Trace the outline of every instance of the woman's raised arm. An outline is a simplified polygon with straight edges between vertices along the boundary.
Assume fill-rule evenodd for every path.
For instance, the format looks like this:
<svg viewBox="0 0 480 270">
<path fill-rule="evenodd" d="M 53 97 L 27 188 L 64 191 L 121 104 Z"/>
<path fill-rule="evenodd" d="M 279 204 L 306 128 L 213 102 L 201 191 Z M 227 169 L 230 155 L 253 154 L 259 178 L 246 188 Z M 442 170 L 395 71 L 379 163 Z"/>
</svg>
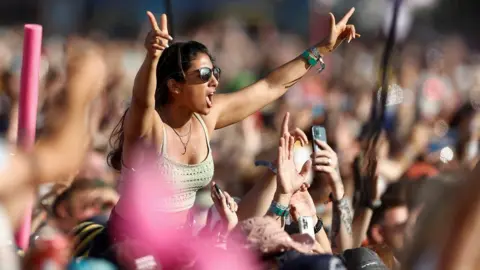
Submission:
<svg viewBox="0 0 480 270">
<path fill-rule="evenodd" d="M 128 111 L 125 121 L 125 134 L 127 139 L 135 140 L 145 135 L 151 130 L 155 113 L 155 92 L 157 84 L 156 77 L 156 70 L 159 59 L 164 49 L 168 47 L 168 41 L 173 39 L 168 33 L 167 24 L 167 18 L 165 14 L 161 15 L 160 28 L 152 12 L 147 12 L 151 26 L 151 31 L 149 32 L 145 41 L 145 47 L 147 51 L 146 57 L 137 74 L 134 83 L 131 107 Z"/>
<path fill-rule="evenodd" d="M 214 101 L 215 105 L 212 111 L 212 117 L 216 118 L 216 129 L 230 125 L 240 121 L 279 98 L 293 85 L 303 77 L 312 66 L 300 55 L 291 61 L 276 69 L 264 78 L 249 86 L 237 92 L 229 94 L 217 95 Z M 358 36 L 355 31 L 355 26 L 346 24 L 354 12 L 353 8 L 336 24 L 334 15 L 330 13 L 330 29 L 329 34 L 322 42 L 318 43 L 315 47 L 321 55 L 331 52 L 345 40 L 350 41 Z"/>
</svg>

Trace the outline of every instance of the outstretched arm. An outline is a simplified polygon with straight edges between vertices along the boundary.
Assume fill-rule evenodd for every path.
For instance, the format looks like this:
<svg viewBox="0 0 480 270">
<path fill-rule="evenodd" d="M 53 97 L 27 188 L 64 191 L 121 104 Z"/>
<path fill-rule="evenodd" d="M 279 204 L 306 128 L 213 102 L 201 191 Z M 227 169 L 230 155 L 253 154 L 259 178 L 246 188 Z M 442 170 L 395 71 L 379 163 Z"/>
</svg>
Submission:
<svg viewBox="0 0 480 270">
<path fill-rule="evenodd" d="M 212 112 L 212 117 L 216 118 L 216 122 L 215 129 L 222 128 L 240 121 L 284 95 L 288 89 L 302 78 L 311 67 L 308 63 L 302 56 L 298 57 L 276 69 L 264 78 L 249 86 L 235 93 L 216 95 L 214 102 L 215 106 Z M 354 9 L 352 8 L 345 16 L 342 20 L 336 23 L 332 13 L 330 21 L 331 27 L 329 35 L 321 42 L 315 46 L 322 55 L 332 51 L 346 39 L 350 40 L 356 37 L 355 29 L 353 25 L 347 25 L 348 19 L 353 15 Z"/>
<path fill-rule="evenodd" d="M 147 50 L 146 57 L 137 74 L 134 82 L 133 93 L 131 106 L 126 116 L 125 123 L 125 134 L 127 140 L 134 141 L 147 134 L 152 129 L 155 113 L 155 92 L 157 84 L 156 77 L 156 70 L 159 59 L 163 51 L 168 45 L 168 40 L 172 40 L 168 33 L 167 24 L 167 17 L 163 14 L 161 18 L 161 22 L 159 27 L 154 16 L 151 12 L 147 12 L 152 29 L 148 34 L 144 44 Z"/>
</svg>

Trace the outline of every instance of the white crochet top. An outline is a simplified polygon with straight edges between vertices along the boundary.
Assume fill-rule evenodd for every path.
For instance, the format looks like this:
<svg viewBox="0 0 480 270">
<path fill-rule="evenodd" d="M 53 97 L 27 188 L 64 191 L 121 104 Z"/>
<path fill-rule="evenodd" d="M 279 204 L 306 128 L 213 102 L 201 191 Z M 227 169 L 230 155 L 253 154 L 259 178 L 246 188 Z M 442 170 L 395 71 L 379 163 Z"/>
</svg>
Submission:
<svg viewBox="0 0 480 270">
<path fill-rule="evenodd" d="M 209 141 L 208 131 L 202 118 L 196 114 L 194 114 L 201 124 L 205 134 L 208 151 L 206 158 L 200 163 L 191 165 L 187 164 L 182 164 L 170 159 L 167 153 L 167 134 L 164 127 L 163 132 L 164 136 L 160 154 L 159 152 L 156 166 L 161 173 L 166 175 L 168 180 L 168 184 L 173 187 L 173 194 L 166 197 L 160 197 L 155 203 L 155 210 L 166 212 L 178 212 L 190 209 L 194 205 L 197 191 L 208 185 L 212 179 L 214 174 L 214 164 Z M 123 166 L 122 171 L 122 176 L 120 180 L 120 186 L 123 183 L 125 174 L 134 173 L 134 169 Z M 119 203 L 116 207 L 116 212 L 122 216 L 121 208 Z"/>
</svg>

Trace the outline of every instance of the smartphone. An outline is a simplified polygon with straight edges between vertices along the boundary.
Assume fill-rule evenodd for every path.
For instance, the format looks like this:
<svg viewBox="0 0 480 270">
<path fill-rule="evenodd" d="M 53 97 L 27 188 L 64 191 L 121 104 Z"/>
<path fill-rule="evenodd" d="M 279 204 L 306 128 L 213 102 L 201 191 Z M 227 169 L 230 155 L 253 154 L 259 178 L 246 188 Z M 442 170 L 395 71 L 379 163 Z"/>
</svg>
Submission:
<svg viewBox="0 0 480 270">
<path fill-rule="evenodd" d="M 325 142 L 327 142 L 326 133 L 326 131 L 324 127 L 320 126 L 313 126 L 312 129 L 312 133 L 313 141 L 312 146 L 313 144 L 313 151 L 316 152 L 320 150 L 318 146 L 315 142 L 315 140 L 319 140 Z"/>
<path fill-rule="evenodd" d="M 300 234 L 306 234 L 310 235 L 313 239 L 315 239 L 314 226 L 315 226 L 313 223 L 313 218 L 310 216 L 303 216 L 298 219 L 298 222 Z"/>
<path fill-rule="evenodd" d="M 217 197 L 220 198 L 222 197 L 223 193 L 223 192 L 220 187 L 216 184 L 214 186 L 216 193 Z"/>
</svg>

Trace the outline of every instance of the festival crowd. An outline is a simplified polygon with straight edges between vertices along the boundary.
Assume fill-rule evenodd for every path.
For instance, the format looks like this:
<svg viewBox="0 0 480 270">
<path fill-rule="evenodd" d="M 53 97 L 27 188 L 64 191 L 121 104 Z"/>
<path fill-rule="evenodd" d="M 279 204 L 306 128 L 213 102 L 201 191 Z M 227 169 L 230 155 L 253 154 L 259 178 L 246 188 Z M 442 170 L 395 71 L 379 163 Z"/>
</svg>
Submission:
<svg viewBox="0 0 480 270">
<path fill-rule="evenodd" d="M 353 9 L 345 14 L 330 15 L 325 38 L 310 45 L 294 34 L 281 33 L 271 25 L 260 25 L 254 30 L 231 18 L 198 25 L 185 37 L 170 36 L 166 17 L 147 13 L 150 29 L 144 42 L 106 39 L 102 36 L 57 38 L 45 37 L 42 52 L 37 123 L 37 141 L 32 152 L 17 148 L 22 34 L 18 29 L 8 29 L 0 33 L 0 128 L 4 138 L 0 148 L 0 269 L 322 269 L 478 269 L 480 252 L 476 237 L 480 236 L 480 190 L 478 158 L 480 127 L 480 61 L 459 36 L 449 36 L 427 43 L 411 40 L 395 45 L 389 68 L 380 66 L 384 44 L 363 39 L 348 20 L 355 14 Z M 31 235 L 28 249 L 22 249 L 15 243 L 14 234 L 20 227 L 33 200 Z M 383 121 L 373 118 L 381 106 L 382 71 L 386 73 L 388 87 Z"/>
</svg>

